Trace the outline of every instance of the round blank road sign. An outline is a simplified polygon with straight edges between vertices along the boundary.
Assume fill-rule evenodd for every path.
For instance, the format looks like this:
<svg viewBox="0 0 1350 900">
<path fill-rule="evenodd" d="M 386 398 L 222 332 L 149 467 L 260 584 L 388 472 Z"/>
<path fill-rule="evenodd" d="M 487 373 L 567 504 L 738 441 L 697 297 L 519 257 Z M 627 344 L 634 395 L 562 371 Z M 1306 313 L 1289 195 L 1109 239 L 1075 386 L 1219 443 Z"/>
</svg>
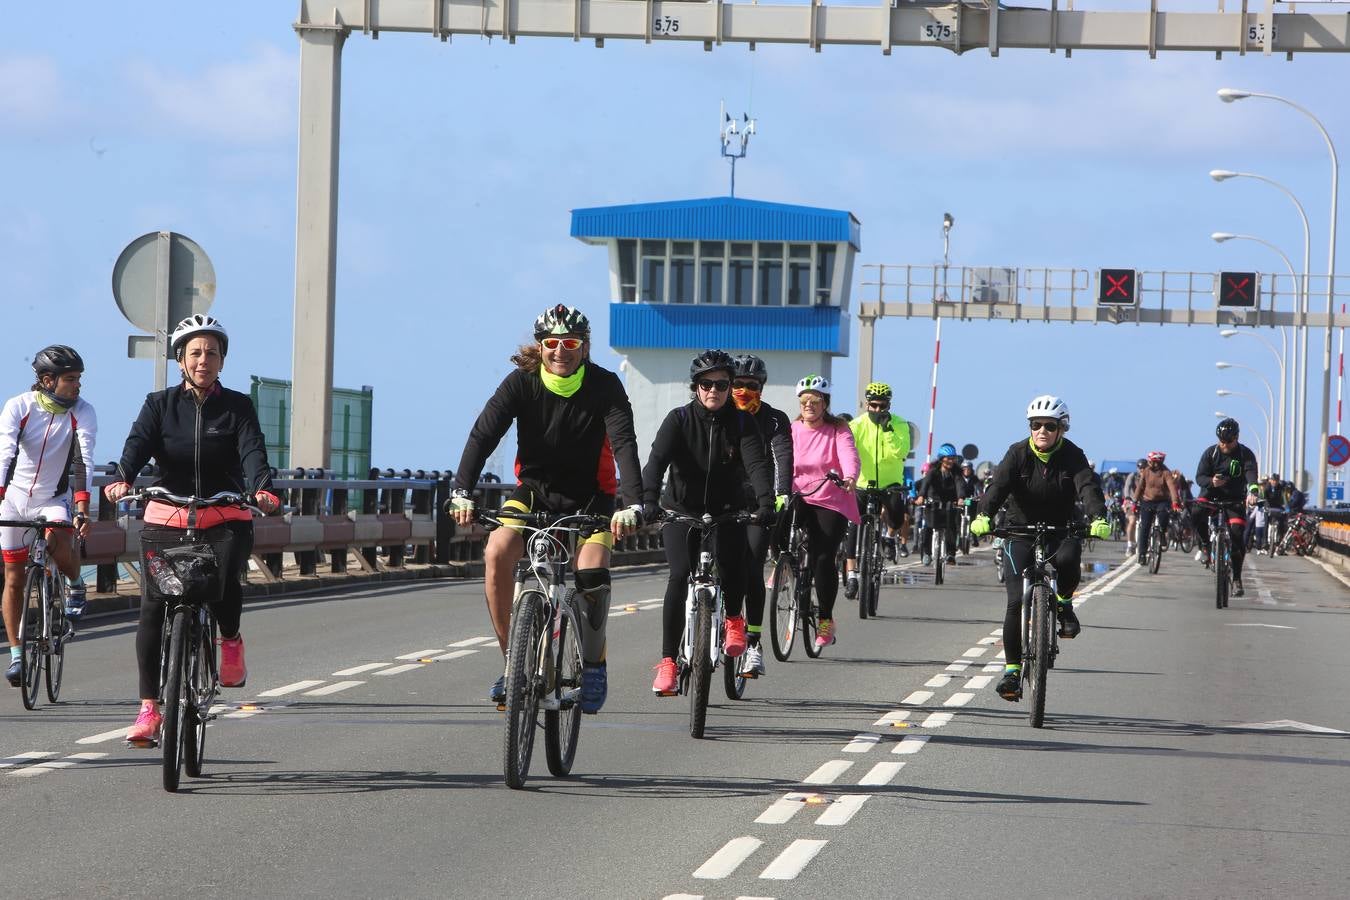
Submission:
<svg viewBox="0 0 1350 900">
<path fill-rule="evenodd" d="M 152 335 L 156 329 L 158 242 L 162 232 L 151 232 L 137 238 L 127 245 L 115 263 L 112 278 L 112 289 L 117 305 L 129 322 Z M 196 242 L 182 234 L 168 232 L 170 243 L 169 301 L 168 322 L 170 327 L 190 315 L 207 313 L 212 303 L 216 292 L 216 277 L 212 263 L 205 252 Z"/>
</svg>

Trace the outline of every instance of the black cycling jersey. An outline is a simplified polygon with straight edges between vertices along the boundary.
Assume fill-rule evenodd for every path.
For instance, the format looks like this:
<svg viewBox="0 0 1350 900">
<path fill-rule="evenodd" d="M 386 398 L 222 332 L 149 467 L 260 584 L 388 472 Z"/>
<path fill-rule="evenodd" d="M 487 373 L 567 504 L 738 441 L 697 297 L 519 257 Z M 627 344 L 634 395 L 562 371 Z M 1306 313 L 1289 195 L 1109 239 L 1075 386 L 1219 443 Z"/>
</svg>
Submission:
<svg viewBox="0 0 1350 900">
<path fill-rule="evenodd" d="M 670 411 L 661 424 L 642 473 L 643 503 L 649 505 L 657 503 L 687 515 L 717 514 L 745 508 L 748 501 L 743 492 L 743 482 L 748 479 L 755 493 L 754 501 L 759 511 L 772 511 L 774 498 L 770 467 L 764 452 L 764 443 L 752 416 L 738 410 L 729 402 L 716 412 L 710 411 L 695 401 Z"/>
<path fill-rule="evenodd" d="M 772 480 L 775 494 L 786 496 L 792 492 L 793 460 L 793 450 L 791 422 L 785 413 L 761 401 L 759 409 L 752 415 L 763 445 L 765 457 L 772 467 Z M 747 479 L 744 484 L 744 497 L 748 508 L 753 509 L 757 503 L 755 490 Z"/>
<path fill-rule="evenodd" d="M 140 471 L 153 456 L 161 473 L 156 483 L 175 494 L 205 496 L 224 491 L 248 493 L 271 489 L 272 483 L 264 439 L 251 397 L 215 384 L 199 406 L 192 391 L 184 384 L 149 394 L 127 438 L 117 467 L 118 479 L 131 485 Z"/>
<path fill-rule="evenodd" d="M 611 495 L 621 491 L 624 506 L 639 502 L 641 477 L 631 405 L 620 379 L 612 372 L 588 361 L 580 388 L 568 398 L 546 388 L 539 373 L 518 368 L 506 376 L 479 415 L 467 441 L 453 482 L 456 489 L 473 490 L 488 458 L 514 422 L 517 430 L 517 457 L 514 471 L 520 484 L 533 488 L 554 509 L 582 508 L 597 493 Z M 615 461 L 620 472 L 617 487 L 614 476 Z"/>
<path fill-rule="evenodd" d="M 994 472 L 993 478 L 979 503 L 978 513 L 992 517 L 1006 502 L 1009 522 L 1013 524 L 1042 523 L 1052 525 L 1066 525 L 1075 518 L 1076 503 L 1081 500 L 1089 519 L 1106 518 L 1105 500 L 1083 451 L 1066 438 L 1062 438 L 1044 462 L 1033 453 L 1029 440 L 1023 439 L 1011 445 Z"/>
<path fill-rule="evenodd" d="M 1226 502 L 1243 503 L 1249 486 L 1257 482 L 1258 474 L 1257 462 L 1253 450 L 1238 442 L 1231 452 L 1225 453 L 1218 444 L 1213 445 L 1202 454 L 1196 472 L 1195 483 L 1201 486 L 1201 495 L 1206 498 Z M 1219 487 L 1212 483 L 1215 475 L 1224 475 L 1225 483 Z"/>
<path fill-rule="evenodd" d="M 927 500 L 954 501 L 969 496 L 965 480 L 958 469 L 945 472 L 940 464 L 931 470 L 921 480 L 917 490 L 918 496 Z"/>
</svg>

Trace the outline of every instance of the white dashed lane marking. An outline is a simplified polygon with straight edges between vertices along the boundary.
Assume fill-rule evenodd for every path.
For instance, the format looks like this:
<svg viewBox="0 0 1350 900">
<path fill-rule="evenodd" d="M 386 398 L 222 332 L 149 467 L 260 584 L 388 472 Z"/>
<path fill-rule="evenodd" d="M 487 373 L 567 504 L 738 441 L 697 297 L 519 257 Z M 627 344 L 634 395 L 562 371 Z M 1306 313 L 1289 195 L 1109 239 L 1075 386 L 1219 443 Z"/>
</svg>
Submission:
<svg viewBox="0 0 1350 900">
<path fill-rule="evenodd" d="M 843 795 L 832 802 L 822 815 L 814 823 L 821 826 L 841 826 L 846 824 L 859 810 L 871 795 Z"/>
<path fill-rule="evenodd" d="M 324 683 L 322 680 L 304 680 L 258 693 L 258 697 L 277 697 L 314 687 Z"/>
<path fill-rule="evenodd" d="M 466 647 L 498 641 L 495 636 L 487 636 L 485 637 L 476 637 L 462 640 L 445 645 L 449 648 L 455 648 Z"/>
<path fill-rule="evenodd" d="M 853 765 L 852 761 L 840 760 L 834 760 L 822 765 L 804 779 L 802 783 L 815 785 L 824 784 L 831 784 Z"/>
<path fill-rule="evenodd" d="M 924 686 L 931 688 L 939 688 L 944 687 L 952 681 L 955 676 L 944 674 L 938 674 L 929 679 Z"/>
<path fill-rule="evenodd" d="M 927 703 L 933 696 L 933 691 L 915 691 L 910 694 L 900 702 L 904 705 L 921 705 Z"/>
<path fill-rule="evenodd" d="M 354 680 L 347 680 L 338 682 L 305 692 L 305 696 L 324 696 L 336 693 L 365 683 L 364 681 Z"/>
<path fill-rule="evenodd" d="M 359 674 L 386 667 L 389 663 L 383 662 L 364 664 L 337 671 L 331 674 L 336 677 L 344 677 Z"/>
<path fill-rule="evenodd" d="M 954 714 L 943 712 L 933 712 L 921 723 L 921 727 L 932 728 L 939 728 L 944 726 L 952 721 Z"/>
<path fill-rule="evenodd" d="M 72 767 L 81 762 L 90 761 L 106 757 L 107 753 L 85 752 L 70 755 L 62 759 L 44 761 L 9 773 L 11 777 L 33 777 L 45 774 L 55 770 Z"/>
<path fill-rule="evenodd" d="M 431 657 L 429 658 L 433 661 L 447 661 L 474 654 L 479 651 L 472 649 L 461 649 Z"/>
<path fill-rule="evenodd" d="M 395 666 L 379 671 L 374 672 L 375 675 L 382 676 L 387 676 L 394 675 L 420 668 L 422 664 L 416 663 L 407 663 Z"/>
<path fill-rule="evenodd" d="M 0 760 L 0 769 L 9 768 L 20 765 L 26 765 L 30 763 L 34 760 L 39 760 L 59 755 L 53 751 L 27 751 Z"/>
<path fill-rule="evenodd" d="M 966 690 L 980 690 L 985 688 L 993 681 L 992 676 L 982 675 L 970 678 L 962 687 Z"/>
<path fill-rule="evenodd" d="M 908 710 L 894 710 L 887 713 L 880 719 L 873 723 L 876 726 L 894 726 L 907 720 L 912 712 Z"/>
<path fill-rule="evenodd" d="M 950 664 L 946 667 L 946 671 L 960 673 L 965 671 L 969 667 L 970 663 L 967 661 L 962 661 L 958 660 Z"/>
<path fill-rule="evenodd" d="M 904 766 L 905 762 L 879 762 L 870 771 L 859 780 L 859 785 L 866 786 L 876 786 L 889 784 Z"/>
<path fill-rule="evenodd" d="M 83 745 L 87 745 L 105 742 L 111 740 L 123 738 L 128 731 L 128 727 L 125 726 L 120 728 L 86 737 L 78 739 L 75 743 Z"/>
<path fill-rule="evenodd" d="M 731 840 L 694 872 L 692 877 L 706 879 L 724 879 L 762 846 L 763 841 L 751 836 L 743 836 Z"/>
<path fill-rule="evenodd" d="M 987 646 L 977 646 L 969 649 L 962 654 L 964 657 L 977 658 L 983 655 L 987 652 L 988 648 Z"/>
<path fill-rule="evenodd" d="M 974 698 L 974 694 L 969 692 L 958 692 L 949 697 L 943 704 L 944 707 L 956 707 L 963 706 L 968 703 Z"/>
<path fill-rule="evenodd" d="M 859 734 L 847 745 L 843 748 L 843 752 L 850 753 L 866 753 L 876 746 L 880 739 L 880 735 L 871 733 Z"/>
<path fill-rule="evenodd" d="M 825 846 L 829 841 L 821 840 L 798 839 L 793 841 L 760 875 L 761 879 L 782 880 L 793 880 Z"/>
<path fill-rule="evenodd" d="M 440 648 L 433 648 L 405 654 L 395 657 L 396 660 L 418 660 L 440 652 Z"/>
<path fill-rule="evenodd" d="M 755 819 L 756 824 L 784 824 L 791 820 L 804 805 L 808 797 L 814 795 L 798 792 L 791 792 L 776 801 Z"/>
</svg>

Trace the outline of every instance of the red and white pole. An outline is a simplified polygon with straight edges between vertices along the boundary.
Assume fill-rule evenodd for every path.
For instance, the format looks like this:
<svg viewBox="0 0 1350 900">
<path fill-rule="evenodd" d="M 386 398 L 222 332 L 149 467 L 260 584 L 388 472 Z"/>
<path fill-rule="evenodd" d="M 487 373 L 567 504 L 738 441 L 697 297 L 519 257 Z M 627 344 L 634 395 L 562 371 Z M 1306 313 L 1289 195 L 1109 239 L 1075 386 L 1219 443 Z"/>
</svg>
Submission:
<svg viewBox="0 0 1350 900">
<path fill-rule="evenodd" d="M 926 462 L 932 460 L 933 446 L 933 438 L 937 390 L 938 369 L 940 357 L 941 327 L 942 319 L 940 313 L 936 319 L 935 346 L 932 375 L 930 405 L 930 414 L 928 422 L 928 433 Z"/>
<path fill-rule="evenodd" d="M 1336 411 L 1336 423 L 1335 434 L 1343 434 L 1342 427 L 1342 398 L 1344 383 L 1344 347 L 1345 341 L 1344 334 L 1345 330 L 1343 326 L 1339 331 L 1338 369 Z M 1346 313 L 1346 304 L 1342 303 L 1342 313 Z"/>
</svg>

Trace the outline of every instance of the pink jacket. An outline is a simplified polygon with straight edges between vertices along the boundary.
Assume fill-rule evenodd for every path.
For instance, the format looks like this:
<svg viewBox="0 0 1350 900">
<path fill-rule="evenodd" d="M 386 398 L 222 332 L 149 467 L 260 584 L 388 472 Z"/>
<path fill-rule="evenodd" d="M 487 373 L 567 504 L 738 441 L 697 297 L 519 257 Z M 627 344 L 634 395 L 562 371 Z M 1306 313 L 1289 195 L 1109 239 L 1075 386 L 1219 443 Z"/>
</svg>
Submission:
<svg viewBox="0 0 1350 900">
<path fill-rule="evenodd" d="M 856 479 L 860 471 L 860 462 L 851 430 L 845 425 L 834 426 L 826 424 L 814 429 L 799 421 L 793 421 L 792 427 L 794 472 L 793 477 L 793 490 L 804 494 L 810 492 L 825 478 L 828 471 L 833 470 L 845 478 Z M 856 524 L 860 519 L 855 495 L 827 481 L 821 488 L 806 498 L 806 502 L 838 512 Z"/>
</svg>

